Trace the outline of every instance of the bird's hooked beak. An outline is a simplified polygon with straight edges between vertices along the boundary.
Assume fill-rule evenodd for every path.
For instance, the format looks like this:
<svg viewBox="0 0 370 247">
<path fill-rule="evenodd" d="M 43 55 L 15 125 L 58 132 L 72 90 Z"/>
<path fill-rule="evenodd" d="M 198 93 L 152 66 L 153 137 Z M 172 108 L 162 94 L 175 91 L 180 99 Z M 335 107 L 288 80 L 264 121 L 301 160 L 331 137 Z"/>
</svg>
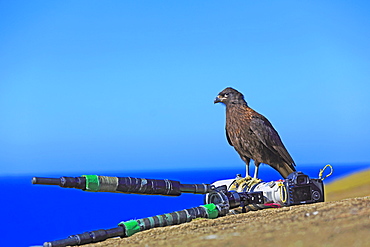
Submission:
<svg viewBox="0 0 370 247">
<path fill-rule="evenodd" d="M 223 100 L 226 98 L 219 95 L 218 94 L 214 101 L 214 105 L 215 104 L 220 102 L 223 103 Z"/>
</svg>

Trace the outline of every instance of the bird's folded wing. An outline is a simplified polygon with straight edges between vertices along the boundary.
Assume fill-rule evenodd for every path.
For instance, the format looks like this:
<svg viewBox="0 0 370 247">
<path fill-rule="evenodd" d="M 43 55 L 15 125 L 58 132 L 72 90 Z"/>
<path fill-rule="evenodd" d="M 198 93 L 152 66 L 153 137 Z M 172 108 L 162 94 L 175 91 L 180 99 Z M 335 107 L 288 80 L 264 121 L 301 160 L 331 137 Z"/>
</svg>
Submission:
<svg viewBox="0 0 370 247">
<path fill-rule="evenodd" d="M 226 130 L 225 134 L 226 132 L 226 137 L 229 144 L 229 145 L 233 146 L 233 145 L 229 136 L 227 129 L 224 130 Z"/>
<path fill-rule="evenodd" d="M 271 124 L 267 119 L 262 116 L 253 116 L 251 121 L 250 124 L 250 128 L 263 144 L 273 152 L 278 154 L 289 164 L 295 165 L 294 164 L 294 162 L 284 146 L 278 134 Z"/>
</svg>

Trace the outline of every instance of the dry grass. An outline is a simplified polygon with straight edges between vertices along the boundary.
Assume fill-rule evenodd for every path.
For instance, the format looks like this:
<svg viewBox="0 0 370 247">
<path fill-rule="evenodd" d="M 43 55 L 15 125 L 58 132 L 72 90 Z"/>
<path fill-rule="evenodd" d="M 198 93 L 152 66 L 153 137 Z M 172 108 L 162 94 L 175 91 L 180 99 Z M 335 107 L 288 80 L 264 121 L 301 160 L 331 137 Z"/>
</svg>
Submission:
<svg viewBox="0 0 370 247">
<path fill-rule="evenodd" d="M 325 186 L 325 195 L 326 201 L 334 201 L 349 198 L 364 196 L 370 196 L 370 169 L 364 171 L 353 174 L 333 182 Z"/>
</svg>

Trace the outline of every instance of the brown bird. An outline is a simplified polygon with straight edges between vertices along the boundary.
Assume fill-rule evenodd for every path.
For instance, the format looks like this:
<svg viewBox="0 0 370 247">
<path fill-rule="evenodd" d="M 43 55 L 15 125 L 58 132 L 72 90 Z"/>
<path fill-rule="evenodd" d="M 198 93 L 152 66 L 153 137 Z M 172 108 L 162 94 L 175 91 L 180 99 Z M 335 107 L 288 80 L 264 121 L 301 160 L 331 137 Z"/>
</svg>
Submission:
<svg viewBox="0 0 370 247">
<path fill-rule="evenodd" d="M 246 176 L 249 177 L 249 167 L 250 159 L 254 159 L 255 169 L 254 178 L 257 178 L 259 165 L 262 163 L 269 165 L 280 173 L 285 178 L 291 173 L 295 171 L 295 163 L 283 144 L 277 132 L 273 127 L 269 120 L 249 107 L 242 94 L 236 90 L 230 87 L 228 87 L 218 94 L 213 103 L 222 103 L 226 105 L 226 136 L 230 145 L 233 146 L 240 156 L 242 160 L 246 163 Z"/>
</svg>

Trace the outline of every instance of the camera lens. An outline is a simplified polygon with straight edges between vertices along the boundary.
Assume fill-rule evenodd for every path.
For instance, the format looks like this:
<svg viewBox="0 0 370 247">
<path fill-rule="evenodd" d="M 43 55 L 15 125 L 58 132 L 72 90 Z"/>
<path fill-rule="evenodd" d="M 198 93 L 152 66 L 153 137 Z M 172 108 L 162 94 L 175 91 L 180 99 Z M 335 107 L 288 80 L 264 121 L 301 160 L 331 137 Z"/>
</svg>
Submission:
<svg viewBox="0 0 370 247">
<path fill-rule="evenodd" d="M 207 199 L 206 203 L 211 203 L 218 204 L 223 202 L 223 200 L 220 194 L 216 193 L 209 193 L 208 198 L 207 196 L 208 201 Z"/>
<path fill-rule="evenodd" d="M 238 193 L 233 191 L 230 191 L 226 193 L 226 195 L 229 201 L 230 208 L 234 208 L 240 206 L 241 200 L 241 199 Z"/>
<path fill-rule="evenodd" d="M 204 199 L 205 204 L 213 203 L 215 204 L 219 204 L 228 203 L 228 198 L 225 194 L 224 192 L 220 191 L 212 191 L 206 195 Z"/>
</svg>

